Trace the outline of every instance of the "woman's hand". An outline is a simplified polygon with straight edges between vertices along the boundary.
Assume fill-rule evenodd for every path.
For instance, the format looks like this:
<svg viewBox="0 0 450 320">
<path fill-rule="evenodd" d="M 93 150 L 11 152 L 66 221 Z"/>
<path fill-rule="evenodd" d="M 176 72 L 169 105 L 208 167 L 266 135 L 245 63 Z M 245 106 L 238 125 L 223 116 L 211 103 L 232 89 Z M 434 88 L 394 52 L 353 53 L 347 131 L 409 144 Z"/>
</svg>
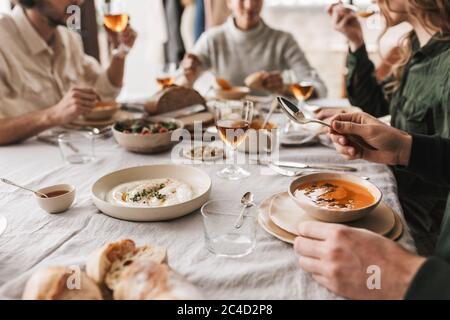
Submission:
<svg viewBox="0 0 450 320">
<path fill-rule="evenodd" d="M 343 113 L 336 116 L 332 119 L 331 124 L 330 136 L 338 152 L 342 154 L 347 160 L 364 159 L 373 162 L 391 165 L 408 165 L 411 152 L 412 138 L 409 134 L 387 125 L 375 118 L 365 113 L 351 113 L 347 114 Z M 346 135 L 355 135 L 360 137 L 367 143 L 377 150 L 369 150 L 353 144 L 346 138 Z"/>
<path fill-rule="evenodd" d="M 264 89 L 272 93 L 279 94 L 283 94 L 284 90 L 284 85 L 282 77 L 280 72 L 275 71 L 273 72 L 268 72 L 264 73 L 262 80 L 262 84 Z"/>
<path fill-rule="evenodd" d="M 201 63 L 197 56 L 193 54 L 187 53 L 181 63 L 181 68 L 182 68 L 184 72 L 185 80 L 182 85 L 192 87 L 194 83 L 200 74 L 201 64 Z"/>
<path fill-rule="evenodd" d="M 361 25 L 354 11 L 344 6 L 342 2 L 337 3 L 333 4 L 328 8 L 328 14 L 332 17 L 332 21 L 335 29 L 343 34 L 349 41 L 350 48 L 352 52 L 354 52 L 361 47 L 364 43 L 363 33 Z"/>
</svg>

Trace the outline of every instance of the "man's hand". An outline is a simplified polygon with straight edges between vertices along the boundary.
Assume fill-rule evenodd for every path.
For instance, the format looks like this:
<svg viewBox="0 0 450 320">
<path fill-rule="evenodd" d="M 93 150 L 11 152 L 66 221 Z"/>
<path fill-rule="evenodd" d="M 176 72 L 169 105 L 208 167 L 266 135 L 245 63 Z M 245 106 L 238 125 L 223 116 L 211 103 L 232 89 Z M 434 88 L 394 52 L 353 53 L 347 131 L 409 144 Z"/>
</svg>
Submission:
<svg viewBox="0 0 450 320">
<path fill-rule="evenodd" d="M 53 125 L 61 125 L 66 124 L 71 122 L 77 118 L 81 115 L 86 114 L 92 111 L 98 101 L 98 95 L 95 91 L 91 89 L 77 88 L 73 88 L 68 92 L 58 104 L 48 109 L 50 117 L 53 119 Z"/>
<path fill-rule="evenodd" d="M 201 64 L 201 63 L 197 56 L 193 54 L 187 53 L 189 54 L 186 54 L 182 62 L 181 63 L 181 68 L 183 69 L 185 78 L 185 83 L 183 83 L 183 85 L 188 86 L 193 86 L 194 83 L 197 79 L 200 74 Z"/>
<path fill-rule="evenodd" d="M 343 225 L 317 222 L 305 222 L 298 227 L 300 235 L 295 242 L 295 251 L 300 255 L 299 262 L 301 268 L 307 272 L 311 273 L 313 278 L 319 283 L 340 296 L 352 299 L 403 299 L 414 276 L 423 263 L 425 259 L 409 252 L 390 240 L 366 230 L 351 228 Z M 372 274 L 368 268 L 372 266 L 378 267 L 379 272 L 381 288 L 370 290 L 368 285 L 373 283 L 367 280 Z"/>
<path fill-rule="evenodd" d="M 282 76 L 280 72 L 275 71 L 273 72 L 266 72 L 262 77 L 262 84 L 264 89 L 270 92 L 278 94 L 283 94 L 284 90 L 284 85 Z"/>
<path fill-rule="evenodd" d="M 347 8 L 339 0 L 339 2 L 331 5 L 328 9 L 328 13 L 332 18 L 332 22 L 334 26 L 335 30 L 341 32 L 349 41 L 350 49 L 354 52 L 361 47 L 364 43 L 363 33 L 361 25 L 356 15 L 351 9 Z"/>
<path fill-rule="evenodd" d="M 116 48 L 122 43 L 131 49 L 134 45 L 137 38 L 137 33 L 129 24 L 126 29 L 121 33 L 114 32 L 107 28 L 108 27 L 104 28 L 107 30 L 108 37 L 114 48 Z"/>
<path fill-rule="evenodd" d="M 347 114 L 340 114 L 334 117 L 331 122 L 332 128 L 330 131 L 330 137 L 334 144 L 337 151 L 342 154 L 346 160 L 363 159 L 373 162 L 391 165 L 408 165 L 411 152 L 412 138 L 409 134 L 387 125 L 375 118 L 365 113 L 351 113 Z M 360 137 L 377 150 L 373 151 L 367 149 L 363 149 L 353 144 L 345 137 L 347 135 L 355 135 Z"/>
<path fill-rule="evenodd" d="M 314 112 L 314 116 L 316 119 L 330 123 L 331 119 L 337 115 L 340 114 L 349 112 L 350 108 L 320 108 Z"/>
</svg>

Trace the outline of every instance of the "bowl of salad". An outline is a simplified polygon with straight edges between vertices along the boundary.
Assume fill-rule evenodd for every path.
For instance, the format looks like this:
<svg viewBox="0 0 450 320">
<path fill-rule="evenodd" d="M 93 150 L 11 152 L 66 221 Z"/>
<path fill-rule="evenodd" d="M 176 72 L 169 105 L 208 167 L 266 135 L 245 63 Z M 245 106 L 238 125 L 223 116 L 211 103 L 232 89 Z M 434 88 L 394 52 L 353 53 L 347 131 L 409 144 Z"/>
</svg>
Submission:
<svg viewBox="0 0 450 320">
<path fill-rule="evenodd" d="M 119 145 L 132 152 L 147 154 L 163 152 L 172 148 L 175 144 L 179 142 L 178 139 L 172 139 L 173 134 L 178 130 L 183 129 L 184 125 L 181 121 L 170 118 L 153 117 L 144 119 L 130 120 L 118 122 L 114 125 L 112 130 L 115 139 Z"/>
</svg>

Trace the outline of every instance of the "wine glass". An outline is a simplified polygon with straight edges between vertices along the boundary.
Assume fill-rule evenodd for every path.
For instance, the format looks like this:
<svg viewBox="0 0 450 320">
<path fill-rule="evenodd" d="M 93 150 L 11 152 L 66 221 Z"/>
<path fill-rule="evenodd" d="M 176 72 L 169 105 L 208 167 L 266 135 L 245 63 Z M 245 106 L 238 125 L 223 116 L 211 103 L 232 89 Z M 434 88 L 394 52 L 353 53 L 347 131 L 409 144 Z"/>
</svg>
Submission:
<svg viewBox="0 0 450 320">
<path fill-rule="evenodd" d="M 299 81 L 298 77 L 293 70 L 289 70 L 286 75 L 289 91 L 298 101 L 298 107 L 302 112 L 307 114 L 305 107 L 307 100 L 311 98 L 313 94 L 315 89 L 314 84 L 316 77 L 316 72 L 313 70 L 308 71 L 306 75 L 303 76 L 301 81 Z M 284 130 L 285 135 L 286 134 L 290 133 L 295 124 L 292 120 L 289 120 Z"/>
<path fill-rule="evenodd" d="M 170 86 L 174 84 L 177 76 L 177 64 L 175 63 L 165 63 L 161 68 L 157 76 L 156 80 L 161 90 Z"/>
<path fill-rule="evenodd" d="M 110 30 L 118 34 L 120 43 L 118 47 L 112 51 L 112 55 L 124 54 L 129 53 L 130 49 L 127 45 L 122 42 L 122 34 L 126 29 L 128 25 L 129 21 L 129 16 L 126 12 L 126 0 L 106 0 L 104 4 L 103 10 L 104 16 L 103 21 L 105 26 Z"/>
<path fill-rule="evenodd" d="M 229 180 L 239 180 L 250 176 L 250 173 L 237 165 L 237 149 L 239 145 L 245 141 L 249 129 L 253 118 L 254 106 L 253 102 L 249 101 L 221 101 L 216 106 L 216 125 L 220 138 L 225 144 L 233 160 L 233 164 L 232 164 L 216 174 L 220 177 Z"/>
</svg>

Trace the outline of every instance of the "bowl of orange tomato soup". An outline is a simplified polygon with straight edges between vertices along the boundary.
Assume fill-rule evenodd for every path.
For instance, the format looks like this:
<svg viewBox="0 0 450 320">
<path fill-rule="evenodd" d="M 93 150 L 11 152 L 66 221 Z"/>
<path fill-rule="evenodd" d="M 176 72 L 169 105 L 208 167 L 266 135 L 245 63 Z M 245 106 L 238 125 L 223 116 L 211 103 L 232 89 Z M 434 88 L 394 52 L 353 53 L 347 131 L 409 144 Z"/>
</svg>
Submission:
<svg viewBox="0 0 450 320">
<path fill-rule="evenodd" d="M 303 209 L 306 213 L 315 218 L 326 222 L 341 223 L 355 221 L 363 218 L 378 206 L 382 198 L 382 192 L 374 184 L 355 175 L 335 173 L 317 173 L 303 176 L 293 181 L 289 188 L 289 193 L 294 202 Z"/>
</svg>

